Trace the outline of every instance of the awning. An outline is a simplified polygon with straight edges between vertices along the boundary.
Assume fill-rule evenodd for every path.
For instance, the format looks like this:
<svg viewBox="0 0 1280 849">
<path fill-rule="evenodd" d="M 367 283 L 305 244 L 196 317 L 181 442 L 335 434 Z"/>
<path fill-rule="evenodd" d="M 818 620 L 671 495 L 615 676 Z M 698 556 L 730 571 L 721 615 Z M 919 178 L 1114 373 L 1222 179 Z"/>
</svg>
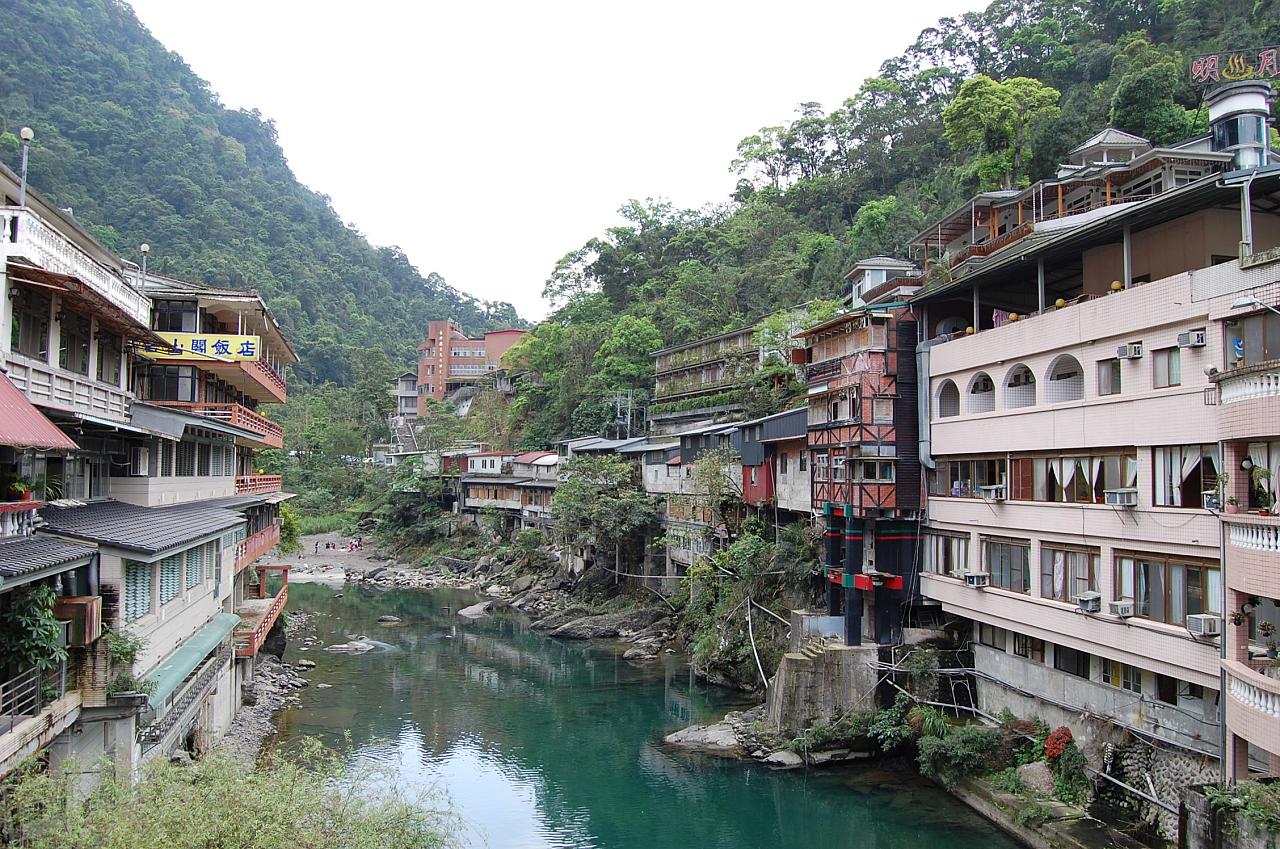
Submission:
<svg viewBox="0 0 1280 849">
<path fill-rule="evenodd" d="M 56 291 L 66 303 L 79 310 L 96 317 L 99 325 L 128 339 L 165 344 L 165 340 L 147 326 L 107 297 L 74 276 L 28 265 L 11 262 L 9 266 L 9 280 Z"/>
<path fill-rule="evenodd" d="M 7 589 L 14 585 L 42 578 L 48 575 L 75 569 L 89 562 L 97 552 L 95 548 L 39 534 L 32 536 L 18 536 L 0 540 L 0 587 Z"/>
<path fill-rule="evenodd" d="M 50 450 L 78 450 L 78 445 L 30 403 L 27 399 L 5 375 L 0 374 L 0 444 L 21 448 L 36 448 Z"/>
<path fill-rule="evenodd" d="M 672 458 L 666 461 L 666 465 L 681 465 L 681 455 L 677 455 Z"/>
<path fill-rule="evenodd" d="M 149 703 L 154 709 L 163 706 L 170 695 L 174 693 L 182 683 L 204 660 L 239 624 L 240 617 L 232 613 L 218 613 L 207 624 L 170 655 L 146 677 L 146 681 L 155 685 L 149 696 Z"/>
<path fill-rule="evenodd" d="M 216 419 L 185 413 L 177 410 L 154 406 L 141 402 L 135 402 L 131 408 L 132 421 L 138 426 L 158 435 L 181 441 L 187 427 L 196 427 L 241 438 L 261 439 L 259 434 L 221 422 Z"/>
</svg>

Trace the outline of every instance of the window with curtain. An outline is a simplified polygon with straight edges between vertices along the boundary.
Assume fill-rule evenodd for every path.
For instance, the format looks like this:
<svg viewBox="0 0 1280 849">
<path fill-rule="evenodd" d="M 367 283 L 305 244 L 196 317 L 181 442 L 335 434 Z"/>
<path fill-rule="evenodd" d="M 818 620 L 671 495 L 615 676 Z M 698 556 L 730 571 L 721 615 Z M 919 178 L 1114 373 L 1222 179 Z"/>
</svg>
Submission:
<svg viewBox="0 0 1280 849">
<path fill-rule="evenodd" d="M 152 564 L 129 560 L 124 560 L 124 576 L 125 580 L 124 597 L 125 622 L 132 622 L 150 613 L 152 601 Z"/>
<path fill-rule="evenodd" d="M 927 533 L 925 537 L 923 570 L 929 573 L 961 577 L 967 567 L 969 538 L 965 536 L 934 533 Z"/>
<path fill-rule="evenodd" d="M 1041 547 L 1041 597 L 1066 602 L 1073 602 L 1076 597 L 1085 592 L 1097 591 L 1097 574 L 1101 554 L 1096 550 L 1072 549 L 1047 545 Z"/>
<path fill-rule="evenodd" d="M 1184 507 L 1199 509 L 1203 507 L 1202 493 L 1216 491 L 1218 474 L 1220 467 L 1217 446 L 1212 444 L 1198 445 L 1168 446 L 1153 448 L 1153 504 L 1160 506 Z"/>
<path fill-rule="evenodd" d="M 1265 469 L 1269 474 L 1258 473 L 1255 483 L 1253 471 L 1240 470 L 1237 474 L 1246 475 L 1248 482 L 1248 508 L 1255 509 L 1274 506 L 1280 498 L 1280 441 L 1249 443 L 1247 447 L 1248 457 L 1256 468 Z"/>
<path fill-rule="evenodd" d="M 98 342 L 97 379 L 102 382 L 119 387 L 122 374 L 121 366 L 123 345 L 120 337 L 113 334 L 102 334 Z"/>
<path fill-rule="evenodd" d="M 91 340 L 91 323 L 90 318 L 65 310 L 60 314 L 59 325 L 60 329 L 59 342 L 59 367 L 85 376 L 89 375 L 89 355 Z"/>
<path fill-rule="evenodd" d="M 1121 361 L 1117 358 L 1111 358 L 1098 362 L 1098 395 L 1103 396 L 1120 394 L 1122 390 L 1121 369 Z"/>
<path fill-rule="evenodd" d="M 1029 543 L 1022 541 L 983 539 L 984 567 L 990 574 L 990 585 L 1015 592 L 1026 594 L 1030 593 Z"/>
<path fill-rule="evenodd" d="M 51 298 L 24 286 L 18 286 L 12 296 L 11 349 L 20 354 L 45 361 L 48 359 L 49 327 L 52 304 Z"/>
<path fill-rule="evenodd" d="M 1117 560 L 1117 588 L 1119 597 L 1134 600 L 1135 616 L 1184 627 L 1186 616 L 1204 613 L 1221 614 L 1219 609 L 1222 592 L 1222 576 L 1217 564 L 1198 561 L 1142 555 L 1121 556 Z"/>
<path fill-rule="evenodd" d="M 1045 658 L 1045 644 L 1044 640 L 1015 632 L 1014 637 L 1014 654 L 1033 661 L 1043 663 Z"/>
<path fill-rule="evenodd" d="M 1153 384 L 1155 388 L 1164 388 L 1181 384 L 1180 356 L 1180 348 L 1172 347 L 1153 351 Z"/>
</svg>

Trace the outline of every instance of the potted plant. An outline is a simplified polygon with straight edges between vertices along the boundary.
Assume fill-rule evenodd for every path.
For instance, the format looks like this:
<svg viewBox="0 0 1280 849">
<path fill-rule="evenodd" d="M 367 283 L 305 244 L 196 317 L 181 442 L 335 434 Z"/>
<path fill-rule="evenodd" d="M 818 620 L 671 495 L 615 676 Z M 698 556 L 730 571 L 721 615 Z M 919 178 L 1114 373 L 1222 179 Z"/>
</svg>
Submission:
<svg viewBox="0 0 1280 849">
<path fill-rule="evenodd" d="M 18 477 L 9 483 L 9 490 L 17 495 L 17 500 L 22 501 L 27 501 L 31 500 L 33 486 L 30 480 L 24 477 Z"/>
<path fill-rule="evenodd" d="M 1259 506 L 1259 513 L 1264 516 L 1269 514 L 1273 503 L 1273 499 L 1267 483 L 1271 477 L 1271 471 L 1260 465 L 1254 465 L 1250 471 L 1251 484 L 1254 490 L 1254 497 Z"/>
<path fill-rule="evenodd" d="M 1226 499 L 1226 512 L 1229 514 L 1238 514 L 1240 511 L 1240 507 L 1238 499 L 1233 496 Z"/>
<path fill-rule="evenodd" d="M 1269 621 L 1263 621 L 1258 624 L 1257 629 L 1259 633 L 1266 641 L 1268 658 L 1277 658 L 1277 643 L 1274 637 L 1276 629 L 1275 625 Z"/>
</svg>

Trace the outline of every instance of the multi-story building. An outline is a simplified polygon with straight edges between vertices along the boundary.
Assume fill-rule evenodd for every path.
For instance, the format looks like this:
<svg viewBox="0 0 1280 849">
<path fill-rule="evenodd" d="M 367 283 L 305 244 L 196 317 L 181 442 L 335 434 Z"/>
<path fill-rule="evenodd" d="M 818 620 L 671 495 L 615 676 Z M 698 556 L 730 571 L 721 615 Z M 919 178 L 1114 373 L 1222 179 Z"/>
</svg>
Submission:
<svg viewBox="0 0 1280 849">
<path fill-rule="evenodd" d="M 759 364 L 760 352 L 755 341 L 755 325 L 722 334 L 653 352 L 655 379 L 654 399 L 648 414 L 651 430 L 656 434 L 671 433 L 723 418 L 741 417 L 742 407 L 739 390 L 742 382 Z"/>
<path fill-rule="evenodd" d="M 523 479 L 517 486 L 520 496 L 520 527 L 525 528 L 549 529 L 554 521 L 551 505 L 551 501 L 559 482 L 559 454 L 551 451 L 535 451 L 522 454 L 513 458 L 511 466 L 512 476 Z"/>
<path fill-rule="evenodd" d="M 844 642 L 853 647 L 866 638 L 882 645 L 900 642 L 906 606 L 917 597 L 918 543 L 921 516 L 920 467 L 917 452 L 917 383 L 915 353 L 918 331 L 916 316 L 898 299 L 917 290 L 901 276 L 860 284 L 873 267 L 895 272 L 905 270 L 888 263 L 861 263 L 850 276 L 858 307 L 796 334 L 806 344 L 803 353 L 807 391 L 807 447 L 810 453 L 812 509 L 825 517 L 825 560 L 828 583 L 828 616 L 844 615 Z"/>
<path fill-rule="evenodd" d="M 427 339 L 420 344 L 416 388 L 418 398 L 417 415 L 425 415 L 427 397 L 442 401 L 450 392 L 471 387 L 484 380 L 500 366 L 502 356 L 525 336 L 528 331 L 516 329 L 508 329 L 486 332 L 482 337 L 468 337 L 454 320 L 429 321 Z"/>
<path fill-rule="evenodd" d="M 1277 596 L 1264 577 L 1269 518 L 1232 513 L 1219 518 L 1223 488 L 1242 505 L 1252 496 L 1244 466 L 1272 462 L 1266 447 L 1276 416 L 1267 414 L 1267 320 L 1252 299 L 1275 302 L 1280 220 L 1275 212 L 1280 180 L 1275 170 L 1217 173 L 1253 158 L 1250 151 L 1216 150 L 1197 154 L 1206 176 L 1149 182 L 1150 189 L 1119 204 L 1064 206 L 1061 214 L 1025 220 L 1021 237 L 994 249 L 956 275 L 935 277 L 913 302 L 926 330 L 919 357 L 929 380 L 919 453 L 929 469 L 923 592 L 949 612 L 972 620 L 979 707 L 1067 722 L 1087 739 L 1112 739 L 1125 730 L 1195 759 L 1218 756 L 1220 676 L 1227 676 L 1226 716 L 1238 718 L 1233 740 L 1237 774 L 1243 774 L 1247 742 L 1276 753 L 1276 688 L 1249 666 L 1247 634 L 1272 613 L 1263 599 Z M 1246 109 L 1234 98 L 1254 88 L 1208 97 L 1215 139 L 1224 122 L 1265 119 L 1266 93 L 1254 90 Z M 1222 619 L 1239 613 L 1240 624 L 1231 629 L 1235 655 L 1219 662 Z M 1149 162 L 1152 175 L 1178 157 L 1135 149 L 1126 164 Z M 1116 192 L 1116 170 L 1106 161 L 1096 169 Z"/>
<path fill-rule="evenodd" d="M 809 521 L 812 517 L 812 495 L 808 470 L 807 429 L 807 407 L 801 407 L 740 424 L 736 439 L 741 461 L 743 502 L 779 526 L 798 521 Z"/>
</svg>

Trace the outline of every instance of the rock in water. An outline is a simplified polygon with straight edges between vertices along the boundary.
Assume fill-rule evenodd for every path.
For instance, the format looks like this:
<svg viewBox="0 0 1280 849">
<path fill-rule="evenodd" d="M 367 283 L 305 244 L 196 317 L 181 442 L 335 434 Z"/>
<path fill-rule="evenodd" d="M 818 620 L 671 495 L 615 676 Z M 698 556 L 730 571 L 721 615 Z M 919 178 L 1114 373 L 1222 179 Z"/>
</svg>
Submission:
<svg viewBox="0 0 1280 849">
<path fill-rule="evenodd" d="M 739 752 L 740 742 L 732 725 L 726 722 L 720 722 L 709 725 L 694 725 L 665 736 L 664 741 L 669 744 L 685 748 L 723 754 L 733 754 Z"/>
<path fill-rule="evenodd" d="M 765 758 L 763 762 L 775 767 L 785 769 L 792 769 L 802 766 L 804 762 L 801 756 L 793 752 L 786 750 L 780 750 L 772 753 Z"/>
<path fill-rule="evenodd" d="M 477 618 L 488 614 L 493 601 L 484 601 L 462 609 L 458 611 L 458 615 L 468 618 Z"/>
<path fill-rule="evenodd" d="M 310 669 L 316 667 L 316 662 L 306 659 L 295 662 L 294 666 L 300 669 Z"/>
<path fill-rule="evenodd" d="M 372 644 L 364 641 L 356 640 L 350 642 L 332 645 L 325 648 L 325 652 L 346 653 L 363 653 L 371 650 L 376 647 Z"/>
<path fill-rule="evenodd" d="M 403 620 L 393 615 L 384 615 L 377 618 L 377 622 L 387 624 L 399 623 Z"/>
<path fill-rule="evenodd" d="M 662 618 L 664 613 L 657 609 L 639 609 L 614 613 L 583 617 L 569 622 L 551 631 L 551 636 L 566 639 L 609 638 L 640 631 Z"/>
</svg>

